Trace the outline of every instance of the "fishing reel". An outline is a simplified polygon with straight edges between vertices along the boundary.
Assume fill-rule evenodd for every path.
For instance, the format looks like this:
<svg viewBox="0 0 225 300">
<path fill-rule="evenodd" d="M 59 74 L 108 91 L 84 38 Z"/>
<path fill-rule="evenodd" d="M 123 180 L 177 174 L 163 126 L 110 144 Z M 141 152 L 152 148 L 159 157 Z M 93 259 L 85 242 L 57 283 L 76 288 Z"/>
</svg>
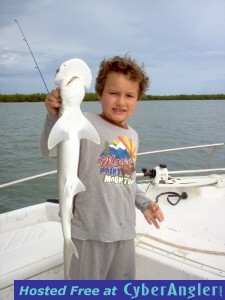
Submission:
<svg viewBox="0 0 225 300">
<path fill-rule="evenodd" d="M 168 179 L 168 172 L 167 165 L 165 164 L 160 164 L 160 165 L 155 167 L 154 169 L 147 171 L 147 169 L 145 168 L 142 169 L 142 171 L 144 174 L 144 176 L 150 177 L 150 178 L 154 184 L 165 183 L 167 183 Z"/>
</svg>

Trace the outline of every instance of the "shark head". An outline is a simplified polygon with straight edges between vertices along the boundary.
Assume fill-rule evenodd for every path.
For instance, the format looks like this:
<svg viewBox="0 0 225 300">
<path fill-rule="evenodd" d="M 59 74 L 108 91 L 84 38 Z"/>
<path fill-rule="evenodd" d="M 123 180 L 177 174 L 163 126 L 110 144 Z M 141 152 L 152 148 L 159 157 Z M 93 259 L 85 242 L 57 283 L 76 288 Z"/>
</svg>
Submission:
<svg viewBox="0 0 225 300">
<path fill-rule="evenodd" d="M 92 75 L 90 70 L 86 63 L 83 60 L 76 58 L 64 62 L 58 69 L 56 73 L 55 79 L 55 83 L 56 85 L 61 87 L 69 85 L 74 79 L 79 78 L 82 82 L 86 90 L 88 90 L 90 86 L 92 78 Z"/>
</svg>

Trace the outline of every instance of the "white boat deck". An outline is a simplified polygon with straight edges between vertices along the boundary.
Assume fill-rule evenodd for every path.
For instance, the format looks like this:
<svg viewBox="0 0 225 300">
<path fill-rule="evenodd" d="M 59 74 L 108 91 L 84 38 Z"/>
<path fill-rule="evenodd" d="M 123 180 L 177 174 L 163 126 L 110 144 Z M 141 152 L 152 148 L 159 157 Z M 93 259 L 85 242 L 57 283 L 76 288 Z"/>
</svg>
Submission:
<svg viewBox="0 0 225 300">
<path fill-rule="evenodd" d="M 180 194 L 185 191 L 188 195 L 188 199 L 181 199 L 177 205 L 172 205 L 167 202 L 167 195 L 159 196 L 159 203 L 165 215 L 165 220 L 161 225 L 160 230 L 148 225 L 140 212 L 137 212 L 137 249 L 141 254 L 145 256 L 145 265 L 149 257 L 154 256 L 153 260 L 157 260 L 165 265 L 160 269 L 156 270 L 156 279 L 225 279 L 225 201 L 224 188 L 221 188 L 216 185 L 207 185 L 209 186 L 187 187 L 165 187 L 156 189 L 152 186 L 148 189 L 147 193 L 151 198 L 156 196 L 163 192 L 172 191 Z M 144 192 L 148 187 L 148 183 L 141 186 Z M 147 274 L 143 272 L 139 279 L 144 279 Z M 166 271 L 165 264 L 170 265 L 169 272 Z M 221 180 L 225 182 L 224 174 Z M 205 177 L 202 176 L 203 183 Z M 192 176 L 193 182 L 196 180 Z M 141 271 L 145 271 L 144 266 Z M 202 179 L 198 176 L 198 180 Z"/>
</svg>

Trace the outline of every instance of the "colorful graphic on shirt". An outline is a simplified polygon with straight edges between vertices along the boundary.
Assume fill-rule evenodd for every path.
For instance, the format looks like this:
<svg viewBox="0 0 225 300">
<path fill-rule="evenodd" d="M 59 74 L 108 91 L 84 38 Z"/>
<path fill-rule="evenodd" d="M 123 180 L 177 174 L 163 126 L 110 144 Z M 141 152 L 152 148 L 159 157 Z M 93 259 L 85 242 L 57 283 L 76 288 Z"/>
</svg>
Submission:
<svg viewBox="0 0 225 300">
<path fill-rule="evenodd" d="M 133 184 L 134 180 L 131 175 L 135 172 L 136 152 L 136 148 L 132 140 L 126 136 L 118 136 L 117 139 L 110 143 L 106 141 L 104 149 L 99 158 L 98 162 L 100 170 L 100 174 L 103 174 L 103 180 L 105 183 L 126 184 Z"/>
</svg>

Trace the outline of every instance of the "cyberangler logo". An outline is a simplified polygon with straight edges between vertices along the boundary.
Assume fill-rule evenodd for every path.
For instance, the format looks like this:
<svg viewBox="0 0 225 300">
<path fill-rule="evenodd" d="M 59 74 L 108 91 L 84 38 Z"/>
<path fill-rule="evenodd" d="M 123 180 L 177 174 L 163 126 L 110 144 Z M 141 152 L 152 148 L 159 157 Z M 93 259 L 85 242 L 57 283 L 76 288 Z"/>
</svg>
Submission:
<svg viewBox="0 0 225 300">
<path fill-rule="evenodd" d="M 192 284 L 187 282 L 183 282 L 175 281 L 177 282 L 172 282 L 167 285 L 153 285 L 149 284 L 148 286 L 144 283 L 137 285 L 133 282 L 127 283 L 124 287 L 124 293 L 132 299 L 133 299 L 145 296 L 165 297 L 175 296 L 176 297 L 182 297 L 182 299 L 190 299 L 198 297 L 198 299 L 206 299 L 213 299 L 208 297 L 223 297 L 223 289 L 222 285 L 216 285 L 213 281 L 211 285 L 210 282 L 206 282 L 206 284 L 199 282 L 201 283 Z"/>
</svg>

